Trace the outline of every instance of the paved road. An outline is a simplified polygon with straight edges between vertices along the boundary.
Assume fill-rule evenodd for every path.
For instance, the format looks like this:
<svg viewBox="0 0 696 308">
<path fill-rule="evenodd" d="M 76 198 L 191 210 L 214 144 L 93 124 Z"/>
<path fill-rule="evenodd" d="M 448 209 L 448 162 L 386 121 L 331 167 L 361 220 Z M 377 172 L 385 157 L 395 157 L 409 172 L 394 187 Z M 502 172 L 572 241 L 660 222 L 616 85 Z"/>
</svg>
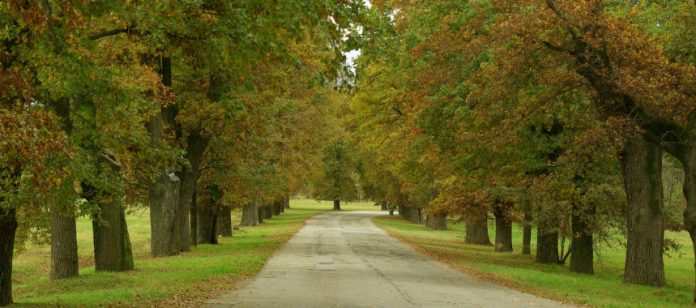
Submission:
<svg viewBox="0 0 696 308">
<path fill-rule="evenodd" d="M 561 307 L 558 303 L 478 280 L 446 267 L 430 258 L 418 253 L 411 248 L 390 237 L 370 221 L 371 217 L 384 214 L 373 212 L 329 212 L 308 220 L 306 226 L 270 259 L 259 275 L 248 284 L 231 293 L 209 302 L 209 307 Z"/>
</svg>

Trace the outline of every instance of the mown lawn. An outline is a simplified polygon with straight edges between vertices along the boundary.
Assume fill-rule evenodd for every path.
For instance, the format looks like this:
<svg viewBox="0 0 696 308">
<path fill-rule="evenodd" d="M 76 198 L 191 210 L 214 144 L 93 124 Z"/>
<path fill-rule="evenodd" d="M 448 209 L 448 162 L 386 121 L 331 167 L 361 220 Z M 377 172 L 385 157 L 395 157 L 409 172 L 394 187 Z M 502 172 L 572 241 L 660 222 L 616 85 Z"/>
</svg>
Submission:
<svg viewBox="0 0 696 308">
<path fill-rule="evenodd" d="M 600 247 L 595 260 L 595 275 L 588 275 L 571 273 L 564 266 L 535 264 L 533 257 L 521 254 L 522 229 L 519 225 L 515 227 L 513 233 L 514 253 L 494 253 L 493 247 L 464 244 L 464 224 L 449 224 L 449 231 L 433 231 L 421 225 L 413 224 L 397 216 L 375 217 L 374 222 L 393 236 L 409 244 L 422 252 L 430 255 L 456 268 L 480 277 L 546 297 L 581 304 L 603 307 L 668 307 L 691 306 L 694 278 L 693 257 L 689 235 L 685 232 L 667 232 L 666 237 L 673 239 L 683 245 L 680 251 L 672 253 L 664 258 L 668 286 L 661 288 L 622 284 L 622 279 L 625 254 L 624 248 L 619 245 L 612 247 Z M 490 227 L 489 235 L 494 241 L 495 229 Z M 535 243 L 533 238 L 532 245 L 533 253 Z"/>
<path fill-rule="evenodd" d="M 136 270 L 124 273 L 95 273 L 93 265 L 93 248 L 91 226 L 89 219 L 83 217 L 78 220 L 78 242 L 81 268 L 80 277 L 66 280 L 52 281 L 48 279 L 50 264 L 50 246 L 29 246 L 25 252 L 15 255 L 14 270 L 14 296 L 17 306 L 27 305 L 106 306 L 150 306 L 154 305 L 189 306 L 234 287 L 235 283 L 252 276 L 260 270 L 271 255 L 298 230 L 303 226 L 306 219 L 319 213 L 331 210 L 333 203 L 310 200 L 291 200 L 291 209 L 257 227 L 236 229 L 232 238 L 221 238 L 220 245 L 201 245 L 180 256 L 154 259 L 150 257 L 150 224 L 148 210 L 141 210 L 130 214 L 127 218 L 136 264 Z M 342 206 L 347 210 L 374 210 L 379 208 L 367 203 L 352 203 Z M 240 213 L 234 212 L 235 221 L 240 220 Z"/>
</svg>

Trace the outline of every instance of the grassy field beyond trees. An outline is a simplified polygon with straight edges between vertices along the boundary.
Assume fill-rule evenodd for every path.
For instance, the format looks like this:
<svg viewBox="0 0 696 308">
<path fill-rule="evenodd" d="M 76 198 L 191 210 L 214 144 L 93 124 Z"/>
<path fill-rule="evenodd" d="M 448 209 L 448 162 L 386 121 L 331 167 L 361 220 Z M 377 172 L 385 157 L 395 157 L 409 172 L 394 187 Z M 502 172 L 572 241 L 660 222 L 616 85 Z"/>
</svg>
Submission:
<svg viewBox="0 0 696 308">
<path fill-rule="evenodd" d="M 111 305 L 147 306 L 168 301 L 184 302 L 189 301 L 193 304 L 223 290 L 231 289 L 238 282 L 257 273 L 272 254 L 298 230 L 303 226 L 306 219 L 314 215 L 331 210 L 333 203 L 326 201 L 319 202 L 312 200 L 291 200 L 291 207 L 283 214 L 267 221 L 258 227 L 236 229 L 232 238 L 220 238 L 220 245 L 200 245 L 191 251 L 172 258 L 150 258 L 150 228 L 149 213 L 145 210 L 135 212 L 126 217 L 133 247 L 136 271 L 124 273 L 94 272 L 93 257 L 91 221 L 85 217 L 78 219 L 78 240 L 81 270 L 80 277 L 56 281 L 48 280 L 50 246 L 28 246 L 26 251 L 17 255 L 14 271 L 16 303 L 20 306 L 33 304 L 78 306 Z M 346 203 L 343 210 L 374 210 L 379 208 L 367 203 Z M 235 227 L 241 214 L 235 212 Z"/>
<path fill-rule="evenodd" d="M 420 224 L 413 224 L 396 216 L 375 218 L 374 222 L 391 235 L 407 243 L 420 251 L 461 270 L 479 277 L 553 299 L 598 307 L 676 307 L 691 306 L 692 263 L 693 255 L 691 249 L 685 248 L 665 256 L 665 268 L 667 283 L 666 287 L 658 288 L 622 283 L 625 257 L 625 248 L 618 243 L 613 247 L 598 247 L 594 276 L 569 272 L 564 266 L 539 264 L 534 262 L 534 256 L 521 254 L 522 228 L 518 225 L 513 226 L 513 240 L 514 252 L 502 254 L 495 252 L 492 246 L 472 245 L 464 244 L 465 224 L 449 224 L 449 231 L 434 231 Z M 691 242 L 687 232 L 666 232 L 666 237 L 674 240 L 685 247 Z M 489 233 L 494 239 L 495 229 L 493 224 L 489 224 Z M 536 246 L 535 237 L 531 245 Z"/>
</svg>

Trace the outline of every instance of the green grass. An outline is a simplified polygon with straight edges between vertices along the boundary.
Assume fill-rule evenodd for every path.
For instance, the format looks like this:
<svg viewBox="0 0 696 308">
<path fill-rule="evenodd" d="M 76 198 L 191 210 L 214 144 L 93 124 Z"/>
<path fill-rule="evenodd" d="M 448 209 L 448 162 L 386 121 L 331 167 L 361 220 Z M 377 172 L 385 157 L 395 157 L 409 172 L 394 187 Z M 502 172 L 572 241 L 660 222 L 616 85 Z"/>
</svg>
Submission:
<svg viewBox="0 0 696 308">
<path fill-rule="evenodd" d="M 694 277 L 694 258 L 689 237 L 686 232 L 667 232 L 666 237 L 673 239 L 684 246 L 680 251 L 664 257 L 667 287 L 657 288 L 634 285 L 626 285 L 622 283 L 625 249 L 619 245 L 615 247 L 599 247 L 595 261 L 595 275 L 588 275 L 572 273 L 564 266 L 535 264 L 533 257 L 520 254 L 522 227 L 516 226 L 513 231 L 514 253 L 495 253 L 492 246 L 464 245 L 464 224 L 450 224 L 448 231 L 433 231 L 420 225 L 410 223 L 396 216 L 374 218 L 376 224 L 397 238 L 413 246 L 417 249 L 457 268 L 481 277 L 547 297 L 576 303 L 602 307 L 670 307 L 691 306 Z M 494 239 L 495 231 L 492 227 L 488 234 Z M 532 252 L 535 244 L 533 240 Z"/>
<path fill-rule="evenodd" d="M 49 280 L 47 276 L 50 264 L 50 246 L 29 246 L 26 251 L 15 256 L 13 276 L 14 299 L 17 305 L 115 306 L 141 306 L 166 305 L 167 301 L 177 304 L 188 301 L 193 303 L 234 287 L 235 283 L 253 275 L 261 269 L 269 257 L 298 230 L 303 226 L 306 219 L 316 214 L 331 210 L 333 203 L 308 200 L 292 200 L 291 209 L 257 227 L 236 229 L 232 238 L 221 238 L 220 245 L 200 245 L 191 251 L 174 257 L 154 259 L 150 257 L 150 231 L 149 212 L 142 210 L 128 215 L 127 220 L 136 263 L 136 270 L 123 273 L 94 272 L 91 222 L 86 218 L 78 219 L 78 242 L 81 270 L 78 278 L 55 281 Z M 366 203 L 351 203 L 344 206 L 345 210 L 373 210 L 378 208 Z M 239 220 L 241 215 L 235 211 L 234 220 Z"/>
</svg>

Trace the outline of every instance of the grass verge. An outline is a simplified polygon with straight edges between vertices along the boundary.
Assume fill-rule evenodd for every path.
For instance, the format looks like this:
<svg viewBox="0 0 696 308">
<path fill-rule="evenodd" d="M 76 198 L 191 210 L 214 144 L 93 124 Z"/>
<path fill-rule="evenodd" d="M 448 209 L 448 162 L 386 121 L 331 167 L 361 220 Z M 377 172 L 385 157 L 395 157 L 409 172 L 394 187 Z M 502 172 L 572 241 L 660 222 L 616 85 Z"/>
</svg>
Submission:
<svg viewBox="0 0 696 308">
<path fill-rule="evenodd" d="M 691 306 L 694 271 L 693 266 L 693 254 L 690 249 L 682 248 L 680 252 L 665 256 L 665 270 L 667 278 L 667 287 L 659 288 L 622 284 L 624 248 L 619 245 L 612 247 L 598 247 L 595 267 L 596 275 L 572 274 L 565 266 L 535 264 L 533 256 L 521 255 L 521 229 L 518 225 L 513 229 L 514 253 L 495 253 L 492 246 L 464 245 L 464 224 L 451 224 L 448 231 L 433 231 L 421 225 L 413 224 L 396 216 L 374 217 L 375 223 L 394 237 L 422 252 L 457 269 L 481 278 L 548 298 L 585 305 L 601 307 L 680 307 Z M 690 248 L 690 240 L 685 232 L 667 232 L 666 236 Z M 488 232 L 494 240 L 495 231 L 492 227 Z M 532 252 L 535 244 L 533 240 Z"/>
<path fill-rule="evenodd" d="M 50 264 L 50 247 L 30 245 L 27 250 L 15 256 L 14 277 L 14 294 L 16 306 L 151 306 L 155 305 L 178 306 L 194 306 L 204 300 L 231 288 L 240 281 L 253 276 L 262 268 L 268 258 L 303 226 L 305 220 L 314 215 L 331 210 L 333 203 L 305 200 L 291 200 L 291 209 L 257 227 L 236 229 L 233 238 L 220 238 L 220 245 L 200 245 L 178 256 L 165 258 L 150 258 L 150 229 L 149 214 L 145 209 L 131 214 L 127 218 L 137 270 L 123 273 L 113 273 L 95 272 L 93 265 L 91 223 L 87 218 L 78 218 L 78 241 L 81 270 L 80 277 L 56 281 L 49 280 L 47 276 Z M 345 205 L 347 209 L 362 210 L 376 208 L 366 203 Z M 242 215 L 235 213 L 236 221 Z"/>
</svg>

